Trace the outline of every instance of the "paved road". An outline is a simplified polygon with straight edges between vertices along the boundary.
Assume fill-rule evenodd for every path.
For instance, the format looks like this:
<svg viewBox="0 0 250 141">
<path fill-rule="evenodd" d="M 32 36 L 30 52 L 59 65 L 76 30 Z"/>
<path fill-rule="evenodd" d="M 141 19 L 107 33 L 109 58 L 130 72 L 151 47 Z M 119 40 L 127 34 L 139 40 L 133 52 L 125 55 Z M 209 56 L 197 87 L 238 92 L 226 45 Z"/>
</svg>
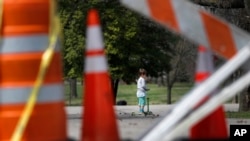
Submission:
<svg viewBox="0 0 250 141">
<path fill-rule="evenodd" d="M 164 117 L 164 116 L 170 107 L 171 109 L 171 105 L 151 105 L 150 107 L 150 111 L 152 111 L 154 115 L 150 115 L 146 117 L 142 115 L 132 116 L 131 115 L 132 111 L 133 112 L 139 111 L 137 106 L 116 106 L 114 107 L 117 115 L 117 121 L 120 135 L 121 139 L 129 139 L 134 140 L 138 138 L 140 136 L 152 126 Z M 66 107 L 66 110 L 68 118 L 68 136 L 73 139 L 78 140 L 80 139 L 81 126 L 82 114 L 82 107 Z M 228 125 L 233 124 L 250 124 L 250 119 L 227 119 Z M 224 106 L 224 110 L 227 111 L 238 111 L 238 105 L 236 104 L 225 104 Z M 187 132 L 183 135 L 188 136 Z"/>
</svg>

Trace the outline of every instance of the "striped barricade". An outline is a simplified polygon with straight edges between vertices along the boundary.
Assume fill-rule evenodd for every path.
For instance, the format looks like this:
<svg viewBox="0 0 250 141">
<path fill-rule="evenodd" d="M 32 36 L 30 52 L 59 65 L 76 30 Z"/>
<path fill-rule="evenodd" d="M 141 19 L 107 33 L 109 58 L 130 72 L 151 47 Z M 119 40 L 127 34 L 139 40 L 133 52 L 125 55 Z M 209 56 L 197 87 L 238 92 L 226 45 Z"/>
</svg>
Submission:
<svg viewBox="0 0 250 141">
<path fill-rule="evenodd" d="M 0 140 L 9 140 L 13 134 L 22 113 L 32 90 L 37 77 L 43 53 L 48 46 L 49 40 L 49 33 L 53 10 L 51 0 L 21 0 L 17 1 L 3 0 L 3 15 L 1 32 L 2 40 L 0 51 Z M 37 98 L 37 102 L 30 117 L 27 125 L 24 130 L 21 140 L 32 141 L 66 140 L 66 117 L 64 109 L 64 101 L 62 77 L 62 71 L 60 47 L 61 46 L 57 45 L 52 61 L 48 69 Z"/>
</svg>

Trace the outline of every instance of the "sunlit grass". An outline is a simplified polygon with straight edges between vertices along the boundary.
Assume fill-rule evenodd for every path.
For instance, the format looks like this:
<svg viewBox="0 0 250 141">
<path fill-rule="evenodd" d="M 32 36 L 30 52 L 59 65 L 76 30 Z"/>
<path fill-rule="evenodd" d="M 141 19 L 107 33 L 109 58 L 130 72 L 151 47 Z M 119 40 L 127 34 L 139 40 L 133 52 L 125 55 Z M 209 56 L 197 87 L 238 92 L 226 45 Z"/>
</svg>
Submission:
<svg viewBox="0 0 250 141">
<path fill-rule="evenodd" d="M 244 118 L 249 119 L 250 117 L 250 112 L 226 112 L 226 117 L 229 118 Z"/>
<path fill-rule="evenodd" d="M 136 105 L 137 103 L 136 91 L 137 89 L 135 84 L 128 85 L 124 84 L 120 84 L 118 90 L 116 101 L 123 100 L 127 101 L 127 104 L 130 105 Z M 167 88 L 165 85 L 164 87 L 162 86 L 160 87 L 155 84 L 148 84 L 148 86 L 150 89 L 147 94 L 150 100 L 150 104 L 167 104 Z M 69 90 L 69 85 L 67 84 L 65 84 L 65 95 L 66 105 L 72 105 L 70 106 L 80 105 L 82 104 L 83 96 L 83 86 L 79 84 L 77 85 L 77 89 L 78 97 L 76 98 L 71 98 L 71 100 L 70 101 Z M 172 89 L 172 96 L 171 100 L 173 104 L 175 102 L 177 101 L 187 92 L 192 88 L 192 85 L 191 84 L 181 83 L 177 83 Z"/>
<path fill-rule="evenodd" d="M 148 84 L 148 86 L 150 89 L 151 90 L 147 92 L 147 98 L 148 96 L 150 100 L 150 104 L 167 104 L 167 87 L 163 87 L 163 86 L 160 87 L 154 84 Z M 136 85 L 121 85 L 119 88 L 117 97 L 117 101 L 122 100 L 126 100 L 128 105 L 135 105 L 137 104 L 136 89 L 137 91 Z M 180 84 L 172 88 L 172 97 L 171 99 L 172 103 L 173 103 L 179 100 L 186 92 L 190 90 L 191 86 L 184 84 Z"/>
<path fill-rule="evenodd" d="M 78 106 L 82 105 L 83 94 L 82 91 L 83 93 L 83 89 L 82 85 L 79 85 L 78 83 L 77 88 L 77 98 L 76 98 L 71 97 L 70 99 L 70 89 L 69 84 L 65 84 L 65 92 L 64 90 L 65 94 L 65 104 L 67 105 L 74 106 Z"/>
<path fill-rule="evenodd" d="M 167 87 L 163 87 L 163 86 L 160 87 L 155 84 L 147 84 L 150 89 L 149 93 L 148 91 L 148 96 L 150 100 L 150 104 L 152 105 L 163 104 L 167 104 Z M 134 84 L 130 85 L 122 84 L 120 85 L 119 86 L 116 101 L 123 100 L 127 101 L 128 106 L 129 105 L 137 105 L 136 89 L 136 85 Z M 77 85 L 77 89 L 78 97 L 76 98 L 71 98 L 71 100 L 70 101 L 69 92 L 69 85 L 65 83 L 65 102 L 67 106 L 80 106 L 82 105 L 83 95 L 83 90 L 84 90 L 83 86 L 79 84 Z M 176 84 L 172 89 L 172 103 L 174 103 L 178 101 L 191 89 L 192 89 L 192 84 L 182 83 L 176 83 Z M 226 112 L 225 114 L 227 118 L 250 118 L 250 112 Z"/>
</svg>

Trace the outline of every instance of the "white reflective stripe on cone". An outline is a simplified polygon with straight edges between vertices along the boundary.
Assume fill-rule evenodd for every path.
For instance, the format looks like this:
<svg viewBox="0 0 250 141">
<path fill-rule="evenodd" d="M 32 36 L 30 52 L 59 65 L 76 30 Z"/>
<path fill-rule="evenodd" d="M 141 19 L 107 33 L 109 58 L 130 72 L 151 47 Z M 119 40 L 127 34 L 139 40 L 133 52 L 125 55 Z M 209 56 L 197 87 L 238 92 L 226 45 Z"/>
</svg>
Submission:
<svg viewBox="0 0 250 141">
<path fill-rule="evenodd" d="M 211 52 L 208 50 L 207 50 L 203 52 L 199 52 L 198 55 L 197 67 L 197 71 L 198 73 L 201 72 L 208 72 L 212 73 L 214 69 L 213 70 L 214 66 L 213 68 L 212 57 L 211 59 L 212 55 Z"/>
<path fill-rule="evenodd" d="M 41 33 L 41 35 L 23 36 L 19 36 L 3 37 L 2 40 L 2 46 L 0 52 L 1 54 L 6 53 L 17 53 L 32 52 L 43 51 L 48 47 L 49 41 L 48 36 L 46 35 L 42 35 Z M 58 51 L 60 50 L 59 41 L 56 46 L 55 50 Z"/>
<path fill-rule="evenodd" d="M 31 91 L 32 91 L 33 87 L 11 87 L 7 88 L 0 88 L 0 104 L 11 104 L 26 103 Z M 64 99 L 64 93 L 63 84 L 53 84 L 49 85 L 43 85 L 40 90 L 37 98 L 37 102 L 48 102 L 63 101 Z"/>
<path fill-rule="evenodd" d="M 90 51 L 104 49 L 103 37 L 102 36 L 101 27 L 99 26 L 89 26 L 87 29 L 87 33 L 86 48 L 86 52 L 92 50 Z"/>
<path fill-rule="evenodd" d="M 87 56 L 85 60 L 85 73 L 90 73 L 103 72 L 107 72 L 108 68 L 107 66 L 107 62 L 105 56 L 103 55 L 97 55 L 93 56 Z"/>
</svg>

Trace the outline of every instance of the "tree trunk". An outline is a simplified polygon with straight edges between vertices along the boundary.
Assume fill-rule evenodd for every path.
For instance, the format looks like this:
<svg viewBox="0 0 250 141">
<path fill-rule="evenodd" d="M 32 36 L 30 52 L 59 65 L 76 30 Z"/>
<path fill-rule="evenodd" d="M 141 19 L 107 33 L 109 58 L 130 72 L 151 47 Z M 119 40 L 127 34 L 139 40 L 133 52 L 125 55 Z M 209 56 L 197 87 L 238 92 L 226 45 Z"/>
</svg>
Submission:
<svg viewBox="0 0 250 141">
<path fill-rule="evenodd" d="M 239 97 L 237 93 L 235 96 L 235 103 L 240 103 L 238 101 Z"/>
<path fill-rule="evenodd" d="M 171 91 L 172 87 L 170 86 L 168 86 L 167 89 L 168 93 L 167 94 L 167 104 L 171 104 Z"/>
<path fill-rule="evenodd" d="M 164 79 L 163 75 L 161 75 L 160 79 L 161 77 L 161 82 L 162 86 L 165 86 Z"/>
<path fill-rule="evenodd" d="M 238 80 L 236 79 L 239 79 L 240 75 L 240 71 L 236 71 L 232 76 L 232 81 L 233 83 Z M 233 99 L 233 103 L 239 103 L 239 94 L 237 93 Z"/>
<path fill-rule="evenodd" d="M 167 79 L 166 78 L 167 82 L 167 104 L 171 104 L 171 92 L 173 84 L 174 83 L 171 83 L 175 81 L 170 81 L 170 76 L 169 72 L 166 73 Z"/>
<path fill-rule="evenodd" d="M 239 107 L 239 111 L 250 111 L 250 87 L 249 87 L 247 88 L 246 88 L 241 92 L 239 97 L 240 99 Z"/>
<path fill-rule="evenodd" d="M 247 111 L 248 110 L 247 105 L 246 93 L 246 89 L 244 89 L 240 94 L 239 99 L 240 97 L 239 110 L 240 111 Z"/>
<path fill-rule="evenodd" d="M 78 94 L 77 96 L 77 79 L 75 78 L 71 78 L 69 79 L 70 85 L 70 99 L 73 98 L 77 98 Z"/>
<path fill-rule="evenodd" d="M 114 103 L 116 103 L 116 99 L 118 90 L 119 82 L 121 80 L 117 79 L 112 79 L 112 86 L 114 97 Z"/>
<path fill-rule="evenodd" d="M 164 80 L 163 76 L 159 76 L 158 78 L 157 76 L 157 83 L 158 87 L 164 86 L 164 82 L 163 78 Z"/>
</svg>

